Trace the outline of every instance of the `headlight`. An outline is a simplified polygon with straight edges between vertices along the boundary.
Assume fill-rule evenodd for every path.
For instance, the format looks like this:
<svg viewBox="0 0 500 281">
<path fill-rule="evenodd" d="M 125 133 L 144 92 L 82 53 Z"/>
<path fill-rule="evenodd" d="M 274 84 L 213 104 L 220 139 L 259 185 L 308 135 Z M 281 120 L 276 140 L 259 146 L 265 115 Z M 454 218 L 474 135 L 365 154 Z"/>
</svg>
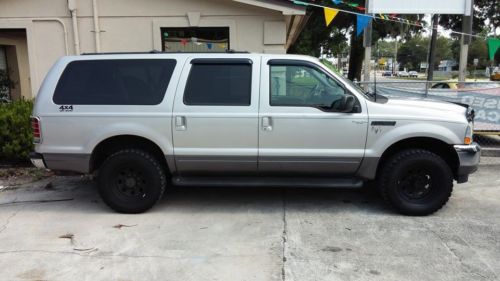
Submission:
<svg viewBox="0 0 500 281">
<path fill-rule="evenodd" d="M 471 144 L 473 140 L 473 134 L 474 126 L 473 122 L 469 122 L 468 126 L 467 127 L 464 139 L 464 144 L 469 145 L 467 144 Z"/>
</svg>

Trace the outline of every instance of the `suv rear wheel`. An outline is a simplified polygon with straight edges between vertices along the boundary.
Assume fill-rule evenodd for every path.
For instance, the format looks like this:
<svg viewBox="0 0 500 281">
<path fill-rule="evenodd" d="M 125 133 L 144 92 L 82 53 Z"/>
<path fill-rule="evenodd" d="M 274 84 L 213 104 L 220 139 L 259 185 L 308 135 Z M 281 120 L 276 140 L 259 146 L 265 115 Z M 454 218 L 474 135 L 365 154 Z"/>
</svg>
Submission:
<svg viewBox="0 0 500 281">
<path fill-rule="evenodd" d="M 157 159 L 147 152 L 141 150 L 131 149 L 125 149 L 117 152 L 108 157 L 101 166 L 98 177 L 99 192 L 103 200 L 108 206 L 116 211 L 124 213 L 141 213 L 151 208 L 161 199 L 166 187 L 166 177 L 165 172 Z"/>
<path fill-rule="evenodd" d="M 415 215 L 420 216 L 434 213 L 445 205 L 451 195 L 453 187 L 453 175 L 451 170 L 447 163 L 439 156 L 429 151 L 421 149 L 408 149 L 397 153 L 388 160 L 382 168 L 379 178 L 379 188 L 385 201 L 399 212 L 406 215 Z"/>
</svg>

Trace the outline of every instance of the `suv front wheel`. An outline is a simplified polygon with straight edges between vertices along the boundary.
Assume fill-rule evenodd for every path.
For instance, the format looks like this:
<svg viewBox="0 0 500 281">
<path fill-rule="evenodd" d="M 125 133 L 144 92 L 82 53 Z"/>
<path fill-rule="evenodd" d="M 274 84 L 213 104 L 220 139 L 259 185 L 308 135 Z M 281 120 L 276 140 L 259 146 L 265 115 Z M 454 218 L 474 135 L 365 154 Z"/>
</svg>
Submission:
<svg viewBox="0 0 500 281">
<path fill-rule="evenodd" d="M 386 202 L 393 207 L 399 212 L 406 215 L 415 215 L 420 216 L 434 213 L 445 205 L 451 195 L 453 187 L 453 175 L 451 170 L 447 163 L 438 155 L 429 151 L 421 149 L 408 149 L 397 153 L 390 158 L 384 165 L 379 175 L 379 185 L 382 196 Z"/>
<path fill-rule="evenodd" d="M 131 149 L 124 149 L 113 154 L 106 159 L 100 168 L 98 178 L 99 192 L 103 200 L 108 206 L 116 211 L 123 213 L 141 213 L 151 208 L 161 199 L 166 187 L 166 177 L 165 172 L 157 159 L 147 152 L 141 150 Z"/>
</svg>

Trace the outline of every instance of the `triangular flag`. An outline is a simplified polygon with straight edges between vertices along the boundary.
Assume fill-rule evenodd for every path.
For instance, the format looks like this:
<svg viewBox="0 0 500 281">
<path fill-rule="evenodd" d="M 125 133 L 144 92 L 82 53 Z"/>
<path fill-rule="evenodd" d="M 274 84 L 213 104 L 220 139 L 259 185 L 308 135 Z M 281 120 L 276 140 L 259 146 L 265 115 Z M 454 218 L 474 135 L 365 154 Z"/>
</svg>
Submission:
<svg viewBox="0 0 500 281">
<path fill-rule="evenodd" d="M 489 57 L 491 61 L 494 60 L 495 55 L 498 50 L 500 47 L 500 39 L 490 38 L 486 41 L 488 42 L 489 56 Z"/>
<path fill-rule="evenodd" d="M 343 2 L 340 0 L 332 0 L 333 3 L 337 5 L 338 5 Z"/>
<path fill-rule="evenodd" d="M 371 16 L 357 14 L 357 28 L 356 35 L 358 36 L 362 33 L 365 28 L 370 22 L 372 18 Z"/>
<path fill-rule="evenodd" d="M 212 49 L 212 43 L 206 43 L 206 45 L 208 49 Z"/>
<path fill-rule="evenodd" d="M 336 9 L 326 8 L 325 6 L 324 11 L 324 13 L 326 25 L 328 27 L 333 20 L 337 15 L 339 12 L 340 11 Z"/>
</svg>

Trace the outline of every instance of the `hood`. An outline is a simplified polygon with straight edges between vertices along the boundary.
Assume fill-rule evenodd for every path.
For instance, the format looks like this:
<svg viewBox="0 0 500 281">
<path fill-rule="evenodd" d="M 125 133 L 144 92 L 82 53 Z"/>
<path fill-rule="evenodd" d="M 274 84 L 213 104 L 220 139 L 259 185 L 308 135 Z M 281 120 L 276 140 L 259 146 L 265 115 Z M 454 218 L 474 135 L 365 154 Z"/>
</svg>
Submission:
<svg viewBox="0 0 500 281">
<path fill-rule="evenodd" d="M 432 110 L 436 110 L 440 112 L 451 112 L 465 116 L 468 106 L 466 105 L 460 105 L 455 103 L 444 101 L 424 99 L 410 98 L 403 99 L 401 98 L 389 98 L 387 104 L 390 106 L 408 107 L 421 109 Z"/>
<path fill-rule="evenodd" d="M 376 106 L 371 106 L 369 110 L 371 115 L 377 118 L 411 119 L 418 120 L 430 120 L 460 123 L 467 123 L 467 105 L 460 105 L 449 102 L 436 100 L 413 98 L 388 98 L 382 103 L 376 103 Z"/>
</svg>

